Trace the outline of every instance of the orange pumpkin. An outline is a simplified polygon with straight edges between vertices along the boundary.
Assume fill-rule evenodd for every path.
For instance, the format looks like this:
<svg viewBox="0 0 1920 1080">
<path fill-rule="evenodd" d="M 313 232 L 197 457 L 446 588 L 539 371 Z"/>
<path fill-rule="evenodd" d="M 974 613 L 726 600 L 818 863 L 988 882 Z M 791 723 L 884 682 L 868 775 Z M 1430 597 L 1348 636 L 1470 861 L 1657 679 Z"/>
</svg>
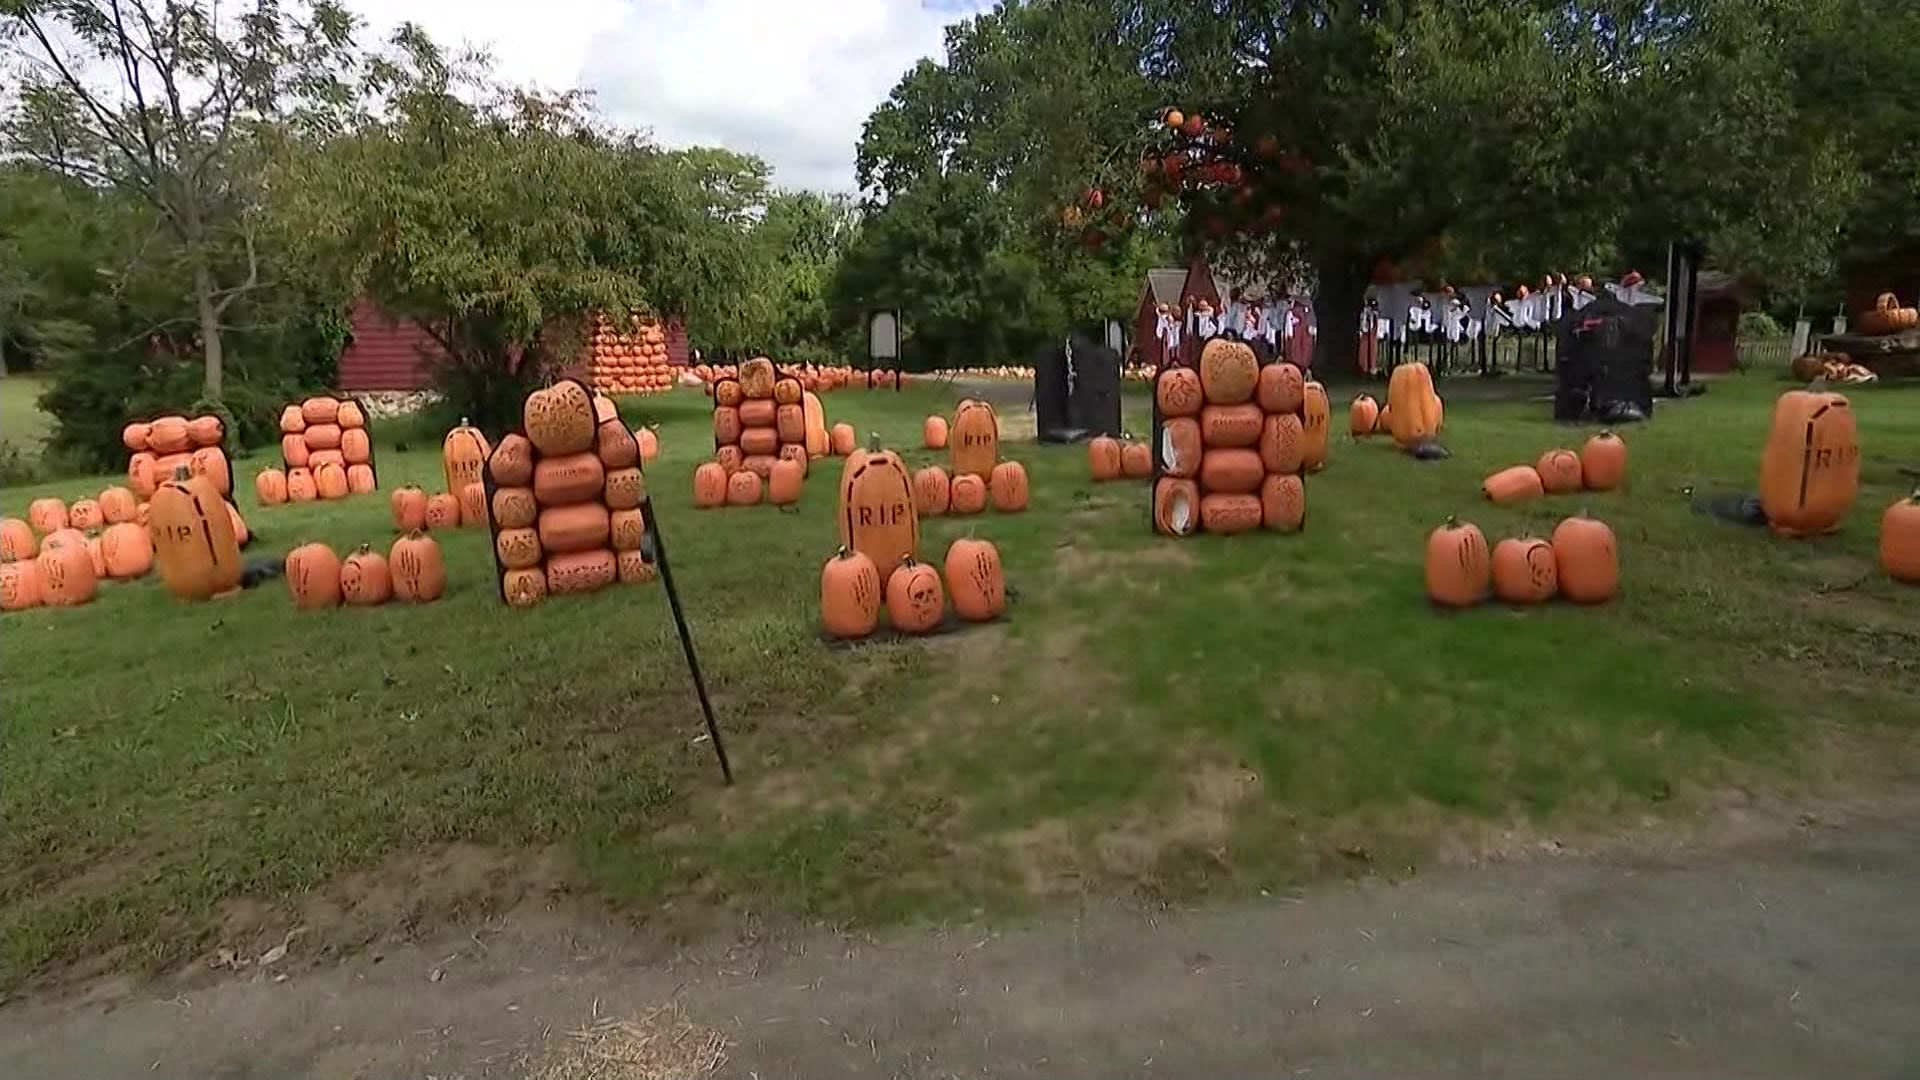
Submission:
<svg viewBox="0 0 1920 1080">
<path fill-rule="evenodd" d="M 929 465 L 914 473 L 913 482 L 916 512 L 922 517 L 941 516 L 947 512 L 950 504 L 950 481 L 944 469 L 937 465 Z"/>
<path fill-rule="evenodd" d="M 640 452 L 642 462 L 652 462 L 658 457 L 660 450 L 659 440 L 656 429 L 652 427 L 643 427 L 634 429 L 634 433 Z"/>
<path fill-rule="evenodd" d="M 377 481 L 370 465 L 364 464 L 351 464 L 346 467 L 345 472 L 349 493 L 354 494 L 373 493 L 377 488 Z"/>
<path fill-rule="evenodd" d="M 1198 415 L 1206 401 L 1199 373 L 1190 368 L 1174 366 L 1163 369 L 1155 379 L 1155 399 L 1162 418 L 1193 417 Z"/>
<path fill-rule="evenodd" d="M 52 533 L 69 526 L 69 513 L 66 505 L 61 499 L 48 497 L 33 500 L 29 505 L 28 519 L 33 529 L 43 535 Z"/>
<path fill-rule="evenodd" d="M 487 457 L 487 469 L 497 486 L 525 487 L 530 486 L 534 468 L 532 446 L 527 438 L 517 433 L 510 433 L 503 438 Z"/>
<path fill-rule="evenodd" d="M 781 458 L 771 466 L 768 483 L 768 501 L 777 506 L 791 505 L 798 502 L 802 492 L 805 477 L 803 467 L 790 459 Z"/>
<path fill-rule="evenodd" d="M 450 493 L 436 493 L 428 497 L 426 509 L 425 523 L 428 530 L 439 530 L 459 527 L 461 520 L 460 498 Z"/>
<path fill-rule="evenodd" d="M 366 431 L 360 428 L 341 429 L 340 450 L 345 461 L 349 464 L 366 464 L 371 460 L 372 450 L 370 439 Z"/>
<path fill-rule="evenodd" d="M 341 465 L 329 461 L 320 464 L 313 469 L 314 484 L 320 499 L 327 500 L 344 498 L 350 491 L 345 470 Z"/>
<path fill-rule="evenodd" d="M 0 520 L 0 557 L 21 560 L 32 558 L 38 551 L 39 544 L 32 528 L 25 520 L 8 517 Z"/>
<path fill-rule="evenodd" d="M 1303 424 L 1298 414 L 1274 414 L 1264 418 L 1258 449 L 1258 456 L 1265 470 L 1277 474 L 1291 474 L 1301 472 L 1304 467 L 1307 441 Z"/>
<path fill-rule="evenodd" d="M 949 425 L 944 417 L 937 415 L 929 415 L 923 422 L 923 447 L 930 450 L 942 450 L 948 448 L 949 436 Z"/>
<path fill-rule="evenodd" d="M 1264 508 L 1258 496 L 1253 494 L 1228 494 L 1208 493 L 1200 499 L 1200 516 L 1202 530 L 1213 534 L 1232 535 L 1251 531 L 1260 527 L 1264 518 Z"/>
<path fill-rule="evenodd" d="M 738 377 L 742 393 L 747 400 L 770 400 L 773 396 L 774 385 L 777 380 L 777 374 L 773 362 L 769 359 L 763 357 L 750 360 L 740 365 Z"/>
<path fill-rule="evenodd" d="M 954 476 L 969 474 L 988 480 L 999 461 L 999 431 L 996 413 L 989 403 L 976 399 L 965 399 L 958 404 L 950 433 L 950 467 Z"/>
<path fill-rule="evenodd" d="M 333 424 L 337 422 L 339 405 L 339 400 L 329 396 L 317 396 L 306 399 L 301 406 L 301 416 L 309 427 L 316 424 Z"/>
<path fill-rule="evenodd" d="M 944 561 L 944 574 L 955 614 L 964 621 L 981 622 L 992 620 L 1004 613 L 1006 602 L 1005 582 L 1000 556 L 995 546 L 987 541 L 967 537 L 955 540 L 950 546 Z"/>
<path fill-rule="evenodd" d="M 758 504 L 762 496 L 764 483 L 757 472 L 745 468 L 730 475 L 727 480 L 726 503 L 730 506 L 749 506 Z"/>
<path fill-rule="evenodd" d="M 810 473 L 810 460 L 803 444 L 793 443 L 781 443 L 778 460 L 791 462 L 798 468 L 803 479 Z"/>
<path fill-rule="evenodd" d="M 729 472 L 717 462 L 706 462 L 696 468 L 693 478 L 694 504 L 699 508 L 711 508 L 723 505 L 726 501 Z"/>
<path fill-rule="evenodd" d="M 794 445 L 801 447 L 803 452 L 807 433 L 803 406 L 795 404 L 777 406 L 774 425 L 779 444 Z"/>
<path fill-rule="evenodd" d="M 823 406 L 815 393 L 806 390 L 801 399 L 806 428 L 805 444 L 808 455 L 813 458 L 826 457 L 832 450 L 832 442 L 825 422 Z"/>
<path fill-rule="evenodd" d="M 838 423 L 832 426 L 830 434 L 830 447 L 833 456 L 848 457 L 856 450 L 856 435 L 851 425 L 844 423 Z"/>
<path fill-rule="evenodd" d="M 1202 347 L 1198 364 L 1200 381 L 1206 401 L 1213 404 L 1237 404 L 1252 399 L 1258 382 L 1259 370 L 1257 358 L 1251 347 L 1244 343 L 1224 338 L 1213 338 Z"/>
<path fill-rule="evenodd" d="M 44 546 L 36 557 L 41 603 L 54 607 L 77 606 L 91 601 L 97 593 L 98 577 L 92 556 L 86 543 Z"/>
<path fill-rule="evenodd" d="M 96 535 L 88 538 L 85 543 L 94 572 L 96 582 L 106 580 L 108 576 L 100 537 Z"/>
<path fill-rule="evenodd" d="M 744 467 L 745 455 L 737 445 L 718 447 L 715 452 L 714 460 L 722 466 L 729 475 Z"/>
<path fill-rule="evenodd" d="M 1897 501 L 1888 507 L 1881 519 L 1878 553 L 1881 564 L 1888 574 L 1897 581 L 1920 584 L 1920 488 L 1911 497 Z"/>
<path fill-rule="evenodd" d="M 1258 491 L 1266 472 L 1258 452 L 1246 449 L 1218 449 L 1207 451 L 1202 461 L 1199 476 L 1202 489 L 1209 494 L 1250 494 Z"/>
<path fill-rule="evenodd" d="M 592 396 L 592 405 L 597 424 L 603 424 L 609 421 L 616 421 L 620 419 L 617 406 L 611 397 L 601 393 L 595 392 Z"/>
<path fill-rule="evenodd" d="M 713 411 L 713 429 L 716 445 L 729 445 L 738 444 L 743 427 L 738 407 L 720 406 Z"/>
<path fill-rule="evenodd" d="M 1492 581 L 1495 595 L 1504 602 L 1515 604 L 1537 604 L 1552 599 L 1558 592 L 1558 578 L 1556 561 L 1552 547 L 1547 541 L 1530 537 L 1504 539 L 1493 548 L 1491 559 Z"/>
<path fill-rule="evenodd" d="M 531 488 L 496 488 L 491 501 L 491 519 L 495 527 L 502 529 L 529 528 L 535 524 L 538 514 L 538 506 Z M 424 510 L 424 497 L 421 504 Z M 406 528 L 419 526 L 401 526 Z"/>
<path fill-rule="evenodd" d="M 300 405 L 288 405 L 283 408 L 280 418 L 279 429 L 284 434 L 298 434 L 305 431 L 306 422 Z"/>
<path fill-rule="evenodd" d="M 128 470 L 128 485 L 141 500 L 150 499 L 162 478 L 156 471 L 157 458 L 149 452 L 141 451 L 130 456 Z"/>
<path fill-rule="evenodd" d="M 115 579 L 125 580 L 143 576 L 151 570 L 154 559 L 153 543 L 147 529 L 130 522 L 122 522 L 109 526 L 99 539 L 99 543 L 105 575 Z"/>
<path fill-rule="evenodd" d="M 1122 473 L 1128 478 L 1145 478 L 1151 475 L 1153 465 L 1151 448 L 1145 443 L 1130 439 L 1122 444 L 1120 452 Z"/>
<path fill-rule="evenodd" d="M 939 573 L 930 565 L 916 561 L 910 555 L 903 558 L 885 584 L 886 604 L 889 620 L 897 631 L 908 634 L 924 634 L 938 627 L 945 613 L 945 597 Z"/>
<path fill-rule="evenodd" d="M 738 379 L 724 379 L 715 384 L 713 396 L 717 406 L 737 407 L 746 399 Z"/>
<path fill-rule="evenodd" d="M 289 502 L 309 502 L 318 499 L 317 489 L 311 470 L 302 467 L 288 468 L 286 475 Z"/>
<path fill-rule="evenodd" d="M 104 523 L 110 525 L 133 520 L 137 505 L 137 500 L 132 492 L 124 487 L 112 486 L 103 490 L 97 500 Z"/>
<path fill-rule="evenodd" d="M 150 426 L 143 422 L 133 422 L 124 426 L 122 435 L 125 448 L 130 451 L 145 451 L 149 449 L 149 434 Z"/>
<path fill-rule="evenodd" d="M 488 507 L 484 484 L 477 482 L 467 485 L 459 494 L 461 520 L 460 525 L 467 527 L 486 527 L 488 523 Z"/>
<path fill-rule="evenodd" d="M 1560 593 L 1571 601 L 1584 604 L 1602 603 L 1613 598 L 1618 591 L 1619 575 L 1617 551 L 1613 532 L 1604 522 L 1577 515 L 1562 521 L 1553 531 L 1551 544 L 1555 559 Z"/>
<path fill-rule="evenodd" d="M 609 517 L 609 529 L 610 545 L 616 552 L 639 551 L 644 546 L 646 530 L 643 512 L 637 509 L 614 511 Z"/>
<path fill-rule="evenodd" d="M 393 491 L 390 497 L 390 508 L 395 528 L 403 532 L 425 528 L 428 500 L 426 493 L 418 486 L 407 485 Z"/>
<path fill-rule="evenodd" d="M 1396 443 L 1405 448 L 1434 437 L 1440 429 L 1442 407 L 1434 390 L 1430 371 L 1423 362 L 1402 363 L 1395 367 L 1389 381 L 1388 412 L 1381 417 L 1382 424 L 1391 424 L 1390 430 Z"/>
<path fill-rule="evenodd" d="M 791 378 L 781 378 L 776 381 L 773 388 L 773 398 L 777 404 L 784 406 L 801 404 L 803 391 L 802 385 L 798 380 Z"/>
<path fill-rule="evenodd" d="M 415 530 L 396 540 L 389 553 L 388 563 L 392 579 L 393 595 L 396 599 L 412 603 L 430 602 L 439 599 L 445 592 L 446 578 L 443 558 L 438 543 L 429 536 Z"/>
<path fill-rule="evenodd" d="M 1197 484 L 1191 480 L 1172 477 L 1162 477 L 1156 484 L 1153 500 L 1153 518 L 1156 531 L 1168 536 L 1183 537 L 1192 535 L 1199 527 L 1201 495 Z"/>
<path fill-rule="evenodd" d="M 770 399 L 749 399 L 741 404 L 737 410 L 742 428 L 773 428 L 777 422 L 778 406 Z"/>
<path fill-rule="evenodd" d="M 987 483 L 971 473 L 952 477 L 949 483 L 948 513 L 955 515 L 968 515 L 980 513 L 986 507 L 989 493 Z"/>
<path fill-rule="evenodd" d="M 1763 452 L 1759 494 L 1762 508 L 1772 529 L 1781 535 L 1802 536 L 1834 531 L 1850 509 L 1858 492 L 1860 451 L 1854 416 L 1847 399 L 1840 394 L 1800 390 L 1786 392 L 1776 403 L 1769 435 Z"/>
<path fill-rule="evenodd" d="M 233 491 L 231 463 L 224 449 L 215 445 L 193 451 L 190 458 L 189 470 L 192 475 L 205 477 L 223 497 L 230 497 Z"/>
<path fill-rule="evenodd" d="M 1198 475 L 1204 450 L 1199 424 L 1192 418 L 1167 419 L 1162 426 L 1160 445 L 1160 469 L 1167 475 L 1180 478 L 1190 478 Z"/>
<path fill-rule="evenodd" d="M 591 391 L 577 380 L 567 379 L 528 395 L 523 408 L 523 427 L 528 438 L 541 455 L 552 457 L 579 454 L 591 450 L 594 445 L 597 420 Z"/>
<path fill-rule="evenodd" d="M 1627 443 L 1612 432 L 1602 432 L 1587 440 L 1580 453 L 1583 482 L 1590 491 L 1610 491 L 1619 487 L 1624 480 L 1628 462 Z"/>
<path fill-rule="evenodd" d="M 773 465 L 780 459 L 770 454 L 754 454 L 745 456 L 741 460 L 740 469 L 751 472 L 760 477 L 763 483 L 770 479 Z"/>
<path fill-rule="evenodd" d="M 366 416 L 360 405 L 356 401 L 349 399 L 342 399 L 339 404 L 335 421 L 342 429 L 364 429 L 366 425 Z"/>
<path fill-rule="evenodd" d="M 597 429 L 595 452 L 606 469 L 617 469 L 631 467 L 640 461 L 639 446 L 631 431 L 617 419 L 602 422 Z"/>
<path fill-rule="evenodd" d="M 1123 468 L 1121 447 L 1119 441 L 1105 435 L 1095 437 L 1088 442 L 1088 458 L 1091 477 L 1096 481 L 1106 481 L 1120 478 Z"/>
<path fill-rule="evenodd" d="M 341 572 L 342 564 L 338 556 L 324 544 L 310 543 L 294 548 L 285 559 L 285 577 L 296 608 L 303 610 L 314 610 L 339 606 L 342 598 Z"/>
<path fill-rule="evenodd" d="M 510 570 L 533 568 L 539 566 L 545 556 L 538 531 L 530 527 L 500 529 L 494 537 L 495 553 L 502 566 Z"/>
<path fill-rule="evenodd" d="M 224 435 L 224 424 L 218 416 L 206 415 L 188 420 L 187 432 L 190 447 L 211 447 L 220 444 Z"/>
<path fill-rule="evenodd" d="M 349 606 L 376 606 L 386 602 L 392 595 L 391 574 L 385 557 L 373 551 L 369 545 L 363 544 L 341 563 L 339 585 L 342 600 Z"/>
<path fill-rule="evenodd" d="M 69 508 L 69 527 L 85 531 L 100 529 L 105 523 L 104 515 L 96 499 L 76 499 Z"/>
<path fill-rule="evenodd" d="M 996 510 L 1005 513 L 1020 512 L 1027 508 L 1030 492 L 1027 474 L 1022 463 L 1010 460 L 998 464 L 992 471 L 989 482 L 990 496 Z"/>
<path fill-rule="evenodd" d="M 642 551 L 637 550 L 617 551 L 617 576 L 620 583 L 639 584 L 649 583 L 657 579 L 657 570 Z"/>
<path fill-rule="evenodd" d="M 541 547 L 549 554 L 580 552 L 608 546 L 610 529 L 610 516 L 606 507 L 596 501 L 570 505 L 545 508 L 540 513 L 537 527 Z"/>
<path fill-rule="evenodd" d="M 823 629 L 831 637 L 842 639 L 858 639 L 870 635 L 877 626 L 885 589 L 874 563 L 867 555 L 844 546 L 823 564 L 820 579 L 820 605 Z"/>
<path fill-rule="evenodd" d="M 1303 463 L 1308 472 L 1317 472 L 1325 466 L 1329 456 L 1331 423 L 1330 401 L 1323 385 L 1316 381 L 1308 381 L 1305 385 L 1301 419 L 1305 437 Z"/>
<path fill-rule="evenodd" d="M 1543 454 L 1534 467 L 1544 491 L 1549 494 L 1565 494 L 1579 491 L 1583 484 L 1583 472 L 1580 456 L 1570 449 L 1552 449 Z"/>
<path fill-rule="evenodd" d="M 1544 496 L 1545 492 L 1541 475 L 1534 466 L 1519 465 L 1507 468 L 1490 475 L 1483 480 L 1482 495 L 1497 505 L 1514 505 Z"/>
<path fill-rule="evenodd" d="M 1351 437 L 1360 438 L 1373 434 L 1379 421 L 1380 409 L 1374 398 L 1365 394 L 1359 394 L 1351 401 L 1349 409 L 1349 429 Z"/>
<path fill-rule="evenodd" d="M 612 510 L 632 509 L 638 507 L 646 494 L 645 481 L 640 469 L 636 468 L 608 471 L 603 491 L 602 501 Z"/>
<path fill-rule="evenodd" d="M 570 553 L 551 557 L 546 564 L 548 593 L 552 595 L 574 594 L 595 591 L 613 583 L 618 577 L 618 559 L 612 550 L 601 549 L 592 551 Z"/>
<path fill-rule="evenodd" d="M 256 498 L 262 506 L 276 506 L 288 502 L 287 479 L 285 473 L 279 469 L 267 468 L 261 470 L 256 476 Z"/>
<path fill-rule="evenodd" d="M 154 452 L 162 455 L 186 452 L 191 449 L 188 422 L 183 416 L 172 415 L 159 418 L 149 423 L 148 446 Z"/>
<path fill-rule="evenodd" d="M 311 455 L 304 435 L 292 434 L 283 436 L 281 446 L 283 461 L 288 468 L 308 468 L 311 464 Z"/>
<path fill-rule="evenodd" d="M 1472 606 L 1485 598 L 1491 582 L 1490 552 L 1483 534 L 1477 526 L 1449 517 L 1443 525 L 1432 531 L 1426 544 L 1425 579 L 1429 598 L 1436 604 L 1456 608 Z"/>
<path fill-rule="evenodd" d="M 177 478 L 160 484 L 149 506 L 149 534 L 153 543 L 155 563 L 167 590 L 180 599 L 204 600 L 239 587 L 243 571 L 238 541 L 224 502 L 202 480 Z"/>
<path fill-rule="evenodd" d="M 771 457 L 777 454 L 779 446 L 779 436 L 773 427 L 748 427 L 741 432 L 740 447 L 746 458 L 761 457 Z"/>
<path fill-rule="evenodd" d="M 1258 408 L 1267 413 L 1297 413 L 1301 410 L 1304 398 L 1305 377 L 1298 366 L 1283 361 L 1260 368 L 1255 396 Z"/>
<path fill-rule="evenodd" d="M 544 507 L 562 506 L 596 499 L 604 493 L 605 469 L 598 457 L 589 451 L 559 456 L 544 457 L 535 466 L 532 485 L 537 501 Z"/>
<path fill-rule="evenodd" d="M 1304 526 L 1305 506 L 1304 481 L 1297 475 L 1270 475 L 1263 478 L 1259 494 L 1261 506 L 1261 525 L 1268 530 L 1287 533 L 1298 532 Z"/>
<path fill-rule="evenodd" d="M 41 544 L 42 551 L 50 547 L 73 546 L 85 546 L 88 541 L 87 535 L 78 529 L 67 527 L 55 531 L 44 538 Z"/>
<path fill-rule="evenodd" d="M 1252 447 L 1259 443 L 1266 417 L 1259 406 L 1251 402 L 1237 405 L 1209 405 L 1204 407 L 1199 419 L 1202 441 L 1206 447 Z"/>
<path fill-rule="evenodd" d="M 330 423 L 310 424 L 303 436 L 306 445 L 310 451 L 340 449 L 343 431 L 338 425 Z"/>
<path fill-rule="evenodd" d="M 896 453 L 881 448 L 876 438 L 868 448 L 849 455 L 839 480 L 837 512 L 841 545 L 868 555 L 880 571 L 883 586 L 903 557 L 917 554 L 919 539 L 918 519 L 912 485 L 904 464 Z"/>
<path fill-rule="evenodd" d="M 524 569 L 507 569 L 501 577 L 501 596 L 510 607 L 522 609 L 534 607 L 546 598 L 547 592 L 545 568 L 528 568 Z"/>
<path fill-rule="evenodd" d="M 39 606 L 42 601 L 42 589 L 37 558 L 17 558 L 11 554 L 0 554 L 0 611 L 17 611 Z"/>
</svg>

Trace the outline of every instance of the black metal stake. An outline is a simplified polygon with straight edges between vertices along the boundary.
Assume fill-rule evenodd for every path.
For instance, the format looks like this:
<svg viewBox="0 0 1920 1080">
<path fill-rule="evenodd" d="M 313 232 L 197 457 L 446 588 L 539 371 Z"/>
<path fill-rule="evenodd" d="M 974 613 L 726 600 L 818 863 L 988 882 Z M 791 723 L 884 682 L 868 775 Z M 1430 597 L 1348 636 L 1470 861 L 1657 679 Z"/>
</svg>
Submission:
<svg viewBox="0 0 1920 1080">
<path fill-rule="evenodd" d="M 653 543 L 654 554 L 663 586 L 667 594 L 676 629 L 703 714 L 705 725 L 713 745 L 724 782 L 731 786 L 734 777 L 710 700 L 678 594 L 671 574 L 667 555 L 649 495 L 643 496 L 640 507 L 644 526 Z"/>
</svg>

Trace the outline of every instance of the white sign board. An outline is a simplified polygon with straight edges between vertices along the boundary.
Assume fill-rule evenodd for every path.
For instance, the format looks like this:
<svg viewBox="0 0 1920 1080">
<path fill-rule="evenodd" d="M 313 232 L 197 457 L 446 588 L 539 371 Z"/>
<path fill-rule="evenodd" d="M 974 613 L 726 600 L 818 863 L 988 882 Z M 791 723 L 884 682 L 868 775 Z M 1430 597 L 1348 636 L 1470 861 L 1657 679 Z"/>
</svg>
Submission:
<svg viewBox="0 0 1920 1080">
<path fill-rule="evenodd" d="M 1118 320 L 1108 319 L 1106 323 L 1106 345 L 1117 353 L 1124 355 L 1125 351 L 1125 342 L 1123 325 Z"/>
<path fill-rule="evenodd" d="M 869 328 L 869 347 L 870 357 L 875 360 L 897 360 L 899 355 L 899 338 L 897 318 L 895 312 L 883 311 L 871 316 Z"/>
</svg>

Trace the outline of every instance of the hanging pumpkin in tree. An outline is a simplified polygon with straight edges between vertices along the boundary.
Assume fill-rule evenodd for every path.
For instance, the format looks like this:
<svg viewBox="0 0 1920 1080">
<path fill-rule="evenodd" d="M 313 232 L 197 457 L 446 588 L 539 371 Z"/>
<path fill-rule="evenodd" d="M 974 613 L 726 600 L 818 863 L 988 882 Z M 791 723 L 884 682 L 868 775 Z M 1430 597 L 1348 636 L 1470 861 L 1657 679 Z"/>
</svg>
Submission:
<svg viewBox="0 0 1920 1080">
<path fill-rule="evenodd" d="M 1846 397 L 1834 392 L 1791 390 L 1777 400 L 1762 458 L 1759 499 L 1772 530 L 1786 536 L 1805 536 L 1834 531 L 1849 510 L 1858 492 L 1860 451 L 1854 416 Z"/>
<path fill-rule="evenodd" d="M 820 602 L 823 628 L 829 636 L 842 639 L 865 638 L 876 628 L 883 599 L 883 585 L 873 561 L 866 555 L 842 546 L 836 555 L 823 564 L 820 583 Z"/>
<path fill-rule="evenodd" d="M 848 457 L 840 478 L 838 502 L 839 535 L 842 545 L 869 556 L 880 571 L 883 586 L 903 557 L 917 554 L 919 541 L 918 518 L 911 480 L 897 453 L 882 449 L 876 435 L 866 450 L 857 451 Z M 958 456 L 965 429 L 958 420 L 955 426 L 955 452 Z"/>
</svg>

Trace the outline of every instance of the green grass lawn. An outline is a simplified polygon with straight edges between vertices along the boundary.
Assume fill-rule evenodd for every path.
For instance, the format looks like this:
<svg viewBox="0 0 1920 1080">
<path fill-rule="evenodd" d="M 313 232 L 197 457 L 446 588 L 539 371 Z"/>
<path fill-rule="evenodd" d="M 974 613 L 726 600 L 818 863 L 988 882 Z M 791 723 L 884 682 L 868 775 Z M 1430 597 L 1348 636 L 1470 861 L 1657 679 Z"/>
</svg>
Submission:
<svg viewBox="0 0 1920 1080">
<path fill-rule="evenodd" d="M 150 971 L 190 960 L 261 927 L 306 923 L 312 944 L 354 948 L 348 912 L 384 874 L 411 898 L 408 921 L 487 905 L 523 851 L 555 880 L 667 927 L 694 929 L 748 913 L 864 923 L 1019 910 L 1060 895 L 1236 896 L 1365 865 L 1398 871 L 1507 829 L 1594 828 L 1651 811 L 1678 816 L 1732 788 L 1791 791 L 1874 783 L 1913 761 L 1920 710 L 1920 590 L 1896 588 L 1872 564 L 1878 515 L 1920 460 L 1920 386 L 1854 393 L 1865 448 L 1862 500 L 1839 535 L 1793 543 L 1693 512 L 1681 490 L 1751 487 L 1777 381 L 1731 378 L 1626 434 L 1633 456 L 1629 490 L 1496 510 L 1477 499 L 1482 475 L 1589 434 L 1549 423 L 1546 402 L 1513 400 L 1521 383 L 1446 382 L 1449 461 L 1420 464 L 1379 441 L 1336 440 L 1331 465 L 1311 481 L 1305 534 L 1169 541 L 1148 534 L 1144 485 L 1089 483 L 1083 448 L 1010 444 L 1034 480 L 1027 514 L 927 522 L 924 554 L 937 562 L 950 539 L 970 532 L 998 542 L 1017 597 L 1004 624 L 921 641 L 830 648 L 816 638 L 817 566 L 833 549 L 835 462 L 814 470 L 800 509 L 692 510 L 689 475 L 709 447 L 707 402 L 690 391 L 626 405 L 626 418 L 661 422 L 665 454 L 650 472 L 667 544 L 741 783 L 720 787 L 660 587 L 628 587 L 512 613 L 497 601 L 483 532 L 444 533 L 450 595 L 436 605 L 296 614 L 278 582 L 233 599 L 188 607 L 150 581 L 110 587 L 88 608 L 7 615 L 0 689 L 7 721 L 0 843 L 0 987 L 89 960 Z M 1551 526 L 1582 505 L 1615 527 L 1625 591 L 1610 607 L 1437 613 L 1423 599 L 1420 565 L 1426 531 L 1455 512 L 1499 536 Z M 385 496 L 269 510 L 252 503 L 253 460 L 238 467 L 258 559 L 315 539 L 341 550 L 392 539 Z M 932 388 L 828 396 L 827 412 L 906 449 L 951 394 Z M 506 853 L 479 881 L 436 885 L 431 854 L 453 844 Z M 381 438 L 382 487 L 438 483 L 437 450 L 398 451 Z M 41 493 L 91 494 L 108 479 L 0 491 L 7 514 Z M 1130 418 L 1143 431 L 1145 397 L 1132 395 Z"/>
</svg>

